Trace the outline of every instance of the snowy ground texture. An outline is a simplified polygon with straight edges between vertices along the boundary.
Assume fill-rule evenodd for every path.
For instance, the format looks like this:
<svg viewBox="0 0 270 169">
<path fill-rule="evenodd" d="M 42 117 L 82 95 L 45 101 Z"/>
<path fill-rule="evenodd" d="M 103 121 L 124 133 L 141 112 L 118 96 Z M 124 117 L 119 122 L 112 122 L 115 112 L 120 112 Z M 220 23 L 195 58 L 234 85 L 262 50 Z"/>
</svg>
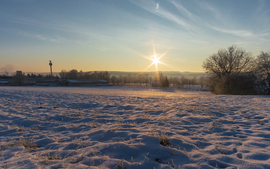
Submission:
<svg viewBox="0 0 270 169">
<path fill-rule="evenodd" d="M 269 123 L 270 113 L 270 98 L 266 96 L 232 96 L 214 95 L 208 92 L 201 92 L 143 88 L 137 87 L 93 87 L 89 88 L 63 87 L 0 87 L 0 168 L 74 168 L 143 169 L 176 168 L 195 169 L 200 168 L 205 169 L 216 168 L 245 169 L 270 168 L 270 127 Z"/>
</svg>

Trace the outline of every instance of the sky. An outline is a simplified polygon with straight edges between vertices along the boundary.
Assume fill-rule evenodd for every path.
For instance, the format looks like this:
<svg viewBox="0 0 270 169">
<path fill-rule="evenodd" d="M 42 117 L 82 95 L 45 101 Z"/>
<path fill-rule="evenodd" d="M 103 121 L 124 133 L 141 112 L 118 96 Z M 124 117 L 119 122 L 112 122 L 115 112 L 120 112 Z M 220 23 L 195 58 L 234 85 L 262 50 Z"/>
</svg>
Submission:
<svg viewBox="0 0 270 169">
<path fill-rule="evenodd" d="M 205 59 L 215 53 L 220 49 L 235 45 L 248 51 L 257 56 L 261 51 L 270 52 L 270 0 L 264 0 L 148 0 L 0 0 L 0 73 L 5 71 L 12 72 L 19 70 L 26 72 L 49 72 L 49 60 L 52 60 L 54 72 L 75 69 L 85 71 L 160 71 L 203 72 L 202 64 Z M 149 58 L 154 58 L 154 52 L 161 63 L 157 63 L 157 68 Z"/>
</svg>

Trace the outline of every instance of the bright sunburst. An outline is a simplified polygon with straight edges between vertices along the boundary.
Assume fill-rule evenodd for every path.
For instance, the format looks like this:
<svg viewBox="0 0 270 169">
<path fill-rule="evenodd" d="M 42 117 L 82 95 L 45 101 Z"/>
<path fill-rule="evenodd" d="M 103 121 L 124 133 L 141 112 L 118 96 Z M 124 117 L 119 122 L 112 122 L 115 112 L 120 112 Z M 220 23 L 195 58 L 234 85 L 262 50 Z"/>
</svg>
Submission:
<svg viewBox="0 0 270 169">
<path fill-rule="evenodd" d="M 168 65 L 162 62 L 161 59 L 164 55 L 166 55 L 169 50 L 169 49 L 163 53 L 162 54 L 158 54 L 157 55 L 156 50 L 153 42 L 153 55 L 149 57 L 150 56 L 146 56 L 142 54 L 135 52 L 138 54 L 143 57 L 152 61 L 152 63 L 146 67 L 143 71 L 143 72 L 145 71 L 153 65 L 155 64 L 156 69 L 157 73 L 159 71 L 158 68 L 158 64 L 162 64 L 163 65 L 168 66 Z"/>
<path fill-rule="evenodd" d="M 155 54 L 153 59 L 150 59 L 154 62 L 151 64 L 155 64 L 157 67 L 157 63 L 162 63 L 159 61 L 160 57 L 158 59 L 156 55 Z"/>
</svg>

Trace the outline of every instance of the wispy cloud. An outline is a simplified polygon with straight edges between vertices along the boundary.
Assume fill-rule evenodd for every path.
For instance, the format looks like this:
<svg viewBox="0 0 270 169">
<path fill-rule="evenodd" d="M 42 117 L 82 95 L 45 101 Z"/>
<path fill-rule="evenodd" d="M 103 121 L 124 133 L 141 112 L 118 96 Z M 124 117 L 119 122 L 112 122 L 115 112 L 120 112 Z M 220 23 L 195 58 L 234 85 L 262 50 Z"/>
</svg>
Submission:
<svg viewBox="0 0 270 169">
<path fill-rule="evenodd" d="M 175 15 L 163 8 L 158 4 L 153 1 L 154 0 L 141 1 L 129 0 L 129 1 L 145 10 L 154 14 L 165 19 L 172 21 L 182 27 L 189 31 L 192 29 L 192 26 L 185 21 L 181 18 Z M 157 8 L 158 6 L 158 10 Z"/>
<path fill-rule="evenodd" d="M 219 9 L 208 3 L 204 1 L 199 1 L 197 2 L 200 8 L 205 10 L 206 11 L 211 12 L 214 17 L 218 20 L 224 21 L 225 19 Z"/>
<path fill-rule="evenodd" d="M 172 0 L 170 1 L 179 11 L 179 12 L 183 13 L 185 15 L 190 19 L 194 20 L 198 20 L 199 18 L 199 17 L 195 15 L 188 10 L 182 5 L 179 3 L 176 2 Z"/>
<path fill-rule="evenodd" d="M 226 29 L 220 28 L 213 26 L 208 25 L 211 29 L 221 32 L 221 33 L 225 33 L 240 37 L 244 37 L 248 38 L 251 37 L 255 38 L 269 36 L 269 33 L 258 33 L 256 34 L 250 31 L 244 30 L 236 30 Z"/>
<path fill-rule="evenodd" d="M 77 36 L 79 35 L 85 37 L 86 40 L 95 40 L 93 39 L 105 41 L 110 39 L 111 38 L 103 34 L 99 34 L 98 32 L 94 32 L 85 27 L 83 27 L 73 22 L 70 22 L 70 24 L 67 20 L 66 23 L 53 24 L 48 22 L 41 22 L 34 20 L 29 20 L 25 18 L 20 18 L 16 20 L 14 19 L 8 21 L 10 22 L 20 24 L 29 25 L 33 26 L 46 28 L 54 30 L 61 32 L 69 33 L 71 35 L 77 34 Z M 26 36 L 32 38 L 39 39 L 39 40 L 52 42 L 59 43 L 65 43 L 72 42 L 83 45 L 85 43 L 81 41 L 83 40 L 75 40 L 72 38 L 73 40 L 65 38 L 58 36 L 53 37 L 39 33 L 38 34 L 30 33 L 25 31 L 17 30 L 12 30 L 23 36 Z"/>
<path fill-rule="evenodd" d="M 232 30 L 220 28 L 213 26 L 211 26 L 209 25 L 210 28 L 217 31 L 224 33 L 230 34 L 235 36 L 244 37 L 250 37 L 255 36 L 252 32 L 244 30 Z"/>
<path fill-rule="evenodd" d="M 159 8 L 159 2 L 158 4 L 157 2 L 156 7 L 155 9 L 158 10 Z"/>
<path fill-rule="evenodd" d="M 63 43 L 70 42 L 70 41 L 64 38 L 57 36 L 54 38 L 47 36 L 39 34 L 35 34 L 22 31 L 16 31 L 20 34 L 24 36 L 25 36 L 36 39 L 44 41 L 47 41 L 57 43 Z"/>
</svg>

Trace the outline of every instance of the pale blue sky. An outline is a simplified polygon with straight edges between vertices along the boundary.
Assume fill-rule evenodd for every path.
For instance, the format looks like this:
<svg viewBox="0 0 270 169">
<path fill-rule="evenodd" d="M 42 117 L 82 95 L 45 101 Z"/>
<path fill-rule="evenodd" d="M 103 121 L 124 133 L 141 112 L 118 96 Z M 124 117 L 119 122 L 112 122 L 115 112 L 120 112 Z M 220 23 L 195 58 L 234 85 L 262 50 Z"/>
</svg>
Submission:
<svg viewBox="0 0 270 169">
<path fill-rule="evenodd" d="M 86 71 L 100 70 L 117 71 L 143 71 L 153 62 L 141 56 L 143 55 L 149 57 L 153 55 L 153 44 L 158 56 L 167 51 L 169 51 L 159 60 L 167 65 L 158 64 L 158 69 L 164 71 L 179 71 L 202 72 L 202 64 L 203 60 L 221 48 L 226 48 L 231 45 L 236 45 L 253 53 L 254 57 L 261 51 L 270 52 L 270 0 L 264 0 L 157 0 L 0 0 L 0 72 L 6 70 L 10 71 L 21 70 L 25 72 L 49 72 L 49 60 L 53 61 L 53 70 L 57 71 L 74 69 Z M 153 65 L 146 70 L 153 71 L 157 68 Z"/>
</svg>

